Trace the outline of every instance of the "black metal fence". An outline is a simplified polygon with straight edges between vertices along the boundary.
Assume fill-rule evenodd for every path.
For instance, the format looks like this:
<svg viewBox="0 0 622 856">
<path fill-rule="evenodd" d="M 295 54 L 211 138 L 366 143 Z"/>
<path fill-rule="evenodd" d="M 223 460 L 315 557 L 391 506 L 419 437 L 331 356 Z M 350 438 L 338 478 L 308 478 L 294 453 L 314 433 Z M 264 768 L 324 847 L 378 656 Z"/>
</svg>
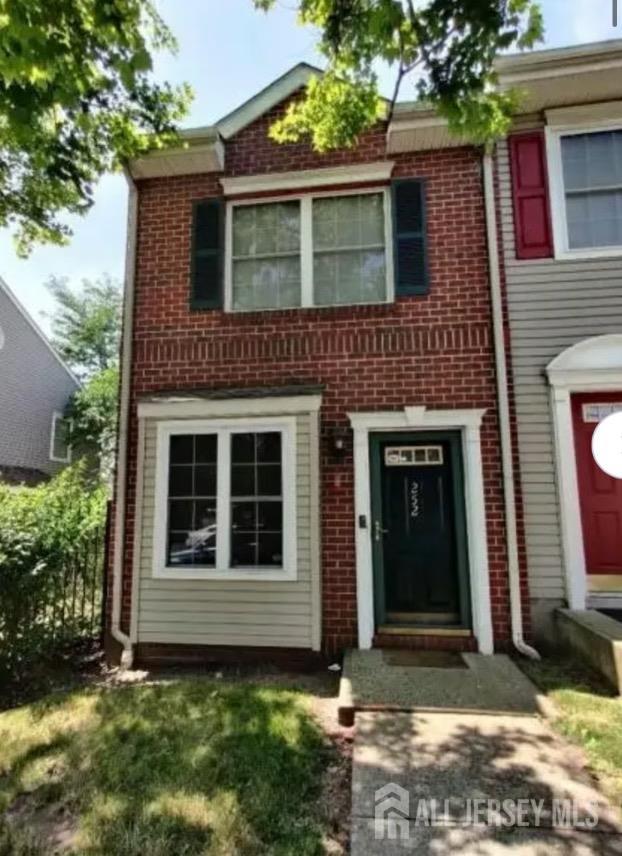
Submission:
<svg viewBox="0 0 622 856">
<path fill-rule="evenodd" d="M 14 598 L 5 598 L 5 603 L 0 606 L 0 686 L 3 680 L 18 677 L 35 661 L 83 641 L 99 639 L 103 629 L 104 589 L 104 571 L 106 560 L 106 526 L 90 532 L 68 548 L 46 556 L 34 570 L 21 578 L 22 586 Z"/>
<path fill-rule="evenodd" d="M 48 603 L 43 603 L 38 611 L 37 620 L 41 622 L 51 645 L 67 643 L 100 636 L 102 630 L 103 590 L 105 555 L 105 533 L 103 528 L 94 531 L 77 544 L 60 559 Z"/>
</svg>

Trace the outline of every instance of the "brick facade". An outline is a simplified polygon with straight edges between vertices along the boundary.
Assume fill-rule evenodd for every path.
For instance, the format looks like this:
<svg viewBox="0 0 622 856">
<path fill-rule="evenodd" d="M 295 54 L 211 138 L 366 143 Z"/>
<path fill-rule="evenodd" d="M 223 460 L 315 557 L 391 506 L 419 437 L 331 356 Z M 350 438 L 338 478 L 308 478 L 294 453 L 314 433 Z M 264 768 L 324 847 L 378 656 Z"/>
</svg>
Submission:
<svg viewBox="0 0 622 856">
<path fill-rule="evenodd" d="M 502 486 L 480 153 L 467 147 L 392 156 L 395 177 L 415 177 L 427 179 L 430 294 L 400 299 L 390 305 L 269 311 L 260 313 L 227 314 L 219 310 L 193 311 L 188 307 L 192 200 L 221 193 L 218 173 L 139 181 L 139 208 L 126 528 L 121 626 L 128 629 L 132 567 L 132 537 L 136 478 L 137 398 L 147 393 L 196 388 L 322 384 L 324 389 L 321 417 L 321 502 L 323 645 L 326 652 L 357 644 L 352 442 L 350 433 L 345 456 L 336 459 L 329 440 L 334 427 L 348 427 L 347 411 L 400 409 L 407 404 L 439 409 L 485 408 L 482 440 L 493 625 L 496 646 L 505 647 L 510 633 Z M 247 127 L 226 145 L 226 176 L 378 161 L 385 158 L 385 135 L 382 127 L 366 135 L 357 149 L 320 156 L 301 144 L 279 146 L 267 140 L 267 128 L 278 110 Z"/>
</svg>

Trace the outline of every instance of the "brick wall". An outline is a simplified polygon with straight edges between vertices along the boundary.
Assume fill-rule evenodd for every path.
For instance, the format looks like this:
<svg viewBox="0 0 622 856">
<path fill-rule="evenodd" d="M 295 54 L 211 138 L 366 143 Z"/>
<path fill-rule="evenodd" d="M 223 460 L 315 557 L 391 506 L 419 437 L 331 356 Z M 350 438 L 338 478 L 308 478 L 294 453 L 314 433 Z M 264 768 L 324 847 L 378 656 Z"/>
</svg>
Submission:
<svg viewBox="0 0 622 856">
<path fill-rule="evenodd" d="M 394 176 L 427 178 L 429 249 L 431 287 L 428 295 L 401 299 L 392 305 L 291 310 L 238 314 L 189 310 L 189 277 L 192 200 L 221 193 L 217 174 L 146 180 L 139 183 L 139 219 L 127 507 L 127 537 L 125 541 L 123 623 L 126 628 L 129 620 L 134 499 L 136 472 L 136 398 L 144 394 L 168 389 L 295 384 L 324 384 L 325 390 L 321 418 L 321 498 L 323 625 L 324 646 L 328 651 L 356 643 L 356 589 L 354 539 L 352 442 L 340 461 L 331 454 L 329 439 L 332 427 L 348 425 L 346 413 L 352 410 L 400 409 L 406 404 L 425 405 L 430 408 L 486 408 L 482 438 L 494 632 L 497 644 L 504 645 L 509 634 L 503 506 L 480 157 L 474 149 L 460 149 L 394 156 Z M 227 176 L 379 160 L 386 157 L 383 129 L 367 134 L 356 150 L 320 156 L 303 144 L 276 146 L 265 135 L 274 113 L 253 123 L 226 145 Z"/>
</svg>

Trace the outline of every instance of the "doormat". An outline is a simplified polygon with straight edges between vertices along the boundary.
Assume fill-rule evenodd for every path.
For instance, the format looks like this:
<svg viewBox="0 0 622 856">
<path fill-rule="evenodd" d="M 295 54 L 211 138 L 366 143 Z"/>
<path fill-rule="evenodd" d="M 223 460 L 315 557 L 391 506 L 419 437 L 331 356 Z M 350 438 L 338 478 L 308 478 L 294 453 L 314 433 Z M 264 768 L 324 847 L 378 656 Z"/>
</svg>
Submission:
<svg viewBox="0 0 622 856">
<path fill-rule="evenodd" d="M 404 667 L 425 668 L 467 669 L 468 665 L 462 657 L 459 652 L 449 651 L 405 650 L 392 650 L 384 649 L 383 654 L 383 660 L 387 665 Z"/>
</svg>

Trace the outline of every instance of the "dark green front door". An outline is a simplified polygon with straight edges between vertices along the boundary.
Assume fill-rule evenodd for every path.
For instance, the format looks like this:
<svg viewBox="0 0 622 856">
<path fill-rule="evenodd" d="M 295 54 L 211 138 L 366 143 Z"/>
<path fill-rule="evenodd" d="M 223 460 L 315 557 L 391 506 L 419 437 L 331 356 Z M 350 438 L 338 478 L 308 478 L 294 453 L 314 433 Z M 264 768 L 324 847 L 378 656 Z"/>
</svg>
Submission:
<svg viewBox="0 0 622 856">
<path fill-rule="evenodd" d="M 376 614 L 377 624 L 403 624 L 460 627 L 468 624 L 468 584 L 460 436 L 450 432 L 427 434 L 373 435 L 371 444 L 372 466 L 372 536 L 374 558 Z"/>
</svg>

